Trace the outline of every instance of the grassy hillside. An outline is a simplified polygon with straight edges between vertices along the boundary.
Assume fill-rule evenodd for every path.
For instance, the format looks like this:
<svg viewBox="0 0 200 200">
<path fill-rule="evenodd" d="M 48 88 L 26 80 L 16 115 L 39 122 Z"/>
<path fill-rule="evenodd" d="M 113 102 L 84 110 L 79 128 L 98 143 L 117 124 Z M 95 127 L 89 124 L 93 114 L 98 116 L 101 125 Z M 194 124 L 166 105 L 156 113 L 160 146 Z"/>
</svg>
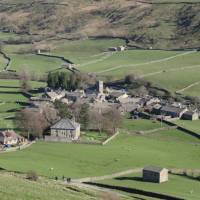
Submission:
<svg viewBox="0 0 200 200">
<path fill-rule="evenodd" d="M 154 192 L 170 195 L 175 196 L 181 198 L 192 200 L 196 200 L 199 199 L 200 193 L 199 186 L 200 188 L 200 182 L 197 180 L 187 177 L 174 175 L 170 175 L 169 177 L 169 181 L 165 183 L 159 184 L 144 182 L 142 179 L 142 175 L 140 174 L 130 174 L 130 175 L 123 177 L 119 177 L 114 179 L 101 181 L 100 182 L 105 184 L 117 186 L 139 189 Z"/>
<path fill-rule="evenodd" d="M 3 200 L 28 200 L 26 199 L 33 200 L 39 199 L 46 200 L 64 199 L 71 200 L 80 200 L 84 199 L 87 200 L 94 199 L 92 200 L 99 199 L 100 199 L 100 194 L 98 194 L 98 192 L 88 190 L 80 189 L 77 187 L 68 187 L 63 184 L 60 184 L 54 181 L 44 179 L 40 179 L 40 180 L 36 182 L 27 180 L 22 176 L 21 176 L 14 174 L 2 172 L 0 174 L 0 199 Z"/>
<path fill-rule="evenodd" d="M 168 130 L 142 136 L 140 135 L 133 135 L 121 134 L 112 142 L 104 146 L 94 145 L 72 144 L 58 143 L 38 142 L 27 149 L 21 151 L 10 153 L 5 153 L 0 156 L 0 167 L 13 171 L 25 172 L 33 169 L 41 175 L 52 177 L 58 176 L 61 177 L 64 175 L 68 177 L 76 178 L 77 177 L 96 176 L 114 173 L 136 167 L 143 167 L 147 165 L 165 166 L 171 168 L 181 168 L 198 169 L 200 166 L 199 149 L 200 151 L 199 140 L 180 131 L 176 130 Z M 142 124 L 140 129 L 143 129 Z"/>
<path fill-rule="evenodd" d="M 20 88 L 19 80 L 6 80 L 0 79 L 0 128 L 3 129 L 10 128 L 14 128 L 13 118 L 15 115 L 16 111 L 24 107 L 18 102 L 26 102 L 28 99 L 21 93 Z M 45 83 L 40 82 L 36 82 L 32 81 L 31 83 L 32 89 L 35 89 L 46 86 L 45 85 Z"/>
<path fill-rule="evenodd" d="M 92 0 L 79 0 L 75 1 L 65 0 L 60 0 L 54 1 L 48 0 L 36 1 L 30 0 L 24 1 L 8 0 L 9 1 L 2 0 L 0 10 L 0 26 L 3 31 L 13 31 L 17 33 L 31 33 L 30 40 L 40 40 L 46 38 L 78 38 L 97 37 L 124 37 L 129 39 L 130 45 L 148 48 L 150 47 L 167 49 L 172 48 L 189 48 L 199 46 L 200 36 L 200 3 L 196 0 L 191 0 L 161 1 L 157 0 L 153 1 L 149 0 L 144 1 L 128 0 L 104 0 L 100 1 Z M 14 4 L 15 9 L 12 8 Z"/>
</svg>

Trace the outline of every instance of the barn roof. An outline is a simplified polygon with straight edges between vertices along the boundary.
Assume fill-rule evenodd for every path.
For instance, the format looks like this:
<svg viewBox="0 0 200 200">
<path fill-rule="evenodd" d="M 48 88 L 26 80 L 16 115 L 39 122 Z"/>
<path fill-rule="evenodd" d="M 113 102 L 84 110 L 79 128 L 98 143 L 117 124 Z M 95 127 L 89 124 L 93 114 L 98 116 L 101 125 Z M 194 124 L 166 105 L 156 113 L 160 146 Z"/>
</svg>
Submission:
<svg viewBox="0 0 200 200">
<path fill-rule="evenodd" d="M 52 126 L 51 129 L 59 129 L 70 130 L 74 130 L 81 124 L 76 123 L 76 122 L 71 120 L 67 118 L 66 119 L 62 119 Z"/>
<path fill-rule="evenodd" d="M 148 166 L 146 167 L 142 170 L 149 171 L 160 173 L 162 170 L 166 169 L 164 168 L 153 166 Z"/>
<path fill-rule="evenodd" d="M 186 109 L 184 108 L 180 108 L 172 106 L 164 106 L 161 108 L 161 112 L 171 112 L 179 114 Z"/>
</svg>

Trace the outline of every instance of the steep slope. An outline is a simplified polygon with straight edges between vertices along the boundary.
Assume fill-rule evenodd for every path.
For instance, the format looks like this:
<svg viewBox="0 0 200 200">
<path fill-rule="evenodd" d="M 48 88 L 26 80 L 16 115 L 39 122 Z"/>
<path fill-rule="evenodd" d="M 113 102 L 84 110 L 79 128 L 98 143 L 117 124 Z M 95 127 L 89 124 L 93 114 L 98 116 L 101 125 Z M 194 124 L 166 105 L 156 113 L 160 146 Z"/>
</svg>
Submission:
<svg viewBox="0 0 200 200">
<path fill-rule="evenodd" d="M 59 0 L 55 1 L 47 0 L 24 0 L 20 1 L 8 0 L 2 0 L 0 10 L 0 26 L 2 31 L 12 31 L 18 33 L 27 33 L 36 35 L 40 38 L 55 37 L 80 38 L 95 37 L 120 37 L 129 39 L 130 45 L 139 47 L 148 48 L 152 47 L 166 49 L 189 48 L 199 47 L 200 39 L 200 1 L 194 0 L 185 0 L 184 2 L 180 0 L 166 0 L 162 1 L 156 0 L 153 1 L 149 0 L 142 1 L 132 0 L 79 0 L 75 1 L 65 0 Z"/>
</svg>

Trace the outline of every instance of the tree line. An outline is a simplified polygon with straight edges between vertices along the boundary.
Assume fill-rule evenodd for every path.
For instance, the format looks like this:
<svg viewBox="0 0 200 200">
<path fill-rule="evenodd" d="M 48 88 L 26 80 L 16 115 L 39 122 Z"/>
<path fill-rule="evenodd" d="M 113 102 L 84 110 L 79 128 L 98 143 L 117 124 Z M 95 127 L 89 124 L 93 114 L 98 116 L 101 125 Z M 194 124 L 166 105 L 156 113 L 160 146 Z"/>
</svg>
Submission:
<svg viewBox="0 0 200 200">
<path fill-rule="evenodd" d="M 41 105 L 38 109 L 30 108 L 26 108 L 17 113 L 15 119 L 16 124 L 19 129 L 24 133 L 26 137 L 31 138 L 42 138 L 43 136 L 48 130 L 52 125 L 62 118 L 67 118 L 74 119 L 81 124 L 81 130 L 97 130 L 100 135 L 103 131 L 110 135 L 116 132 L 117 128 L 119 128 L 122 122 L 122 118 L 120 112 L 116 108 L 112 107 L 101 110 L 93 109 L 90 108 L 89 104 L 85 103 L 75 103 L 70 106 L 63 103 L 57 100 L 52 104 L 47 104 Z"/>
<path fill-rule="evenodd" d="M 62 89 L 69 90 L 84 89 L 89 82 L 94 81 L 86 74 L 76 72 L 72 73 L 66 72 L 50 72 L 48 75 L 47 79 L 47 83 L 48 87 L 52 88 L 53 89 Z"/>
</svg>

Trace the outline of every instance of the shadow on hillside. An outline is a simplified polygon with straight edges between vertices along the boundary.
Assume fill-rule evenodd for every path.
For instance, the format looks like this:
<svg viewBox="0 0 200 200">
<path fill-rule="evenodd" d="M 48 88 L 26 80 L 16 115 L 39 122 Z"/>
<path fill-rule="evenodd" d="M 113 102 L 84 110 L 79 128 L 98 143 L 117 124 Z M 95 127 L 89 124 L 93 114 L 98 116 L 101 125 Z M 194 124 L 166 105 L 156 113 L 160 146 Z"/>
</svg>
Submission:
<svg viewBox="0 0 200 200">
<path fill-rule="evenodd" d="M 13 86 L 0 86 L 0 88 L 8 88 L 19 89 L 21 87 Z"/>
<path fill-rule="evenodd" d="M 126 180 L 130 180 L 134 181 L 143 182 L 143 181 L 142 177 L 118 177 L 114 179 L 116 180 L 120 180 L 121 181 Z"/>
</svg>

